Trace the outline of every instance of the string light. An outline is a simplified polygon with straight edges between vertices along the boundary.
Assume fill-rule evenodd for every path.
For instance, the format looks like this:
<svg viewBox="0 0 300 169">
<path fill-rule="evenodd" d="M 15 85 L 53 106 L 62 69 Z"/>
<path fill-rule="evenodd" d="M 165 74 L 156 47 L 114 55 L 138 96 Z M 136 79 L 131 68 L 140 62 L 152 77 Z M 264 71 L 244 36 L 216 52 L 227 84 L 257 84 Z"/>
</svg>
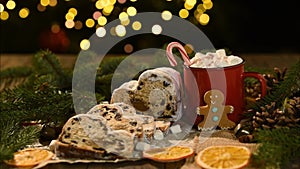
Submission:
<svg viewBox="0 0 300 169">
<path fill-rule="evenodd" d="M 129 16 L 135 16 L 137 12 L 136 8 L 131 6 L 127 8 L 127 12 Z"/>
<path fill-rule="evenodd" d="M 182 18 L 187 18 L 189 15 L 189 13 L 187 9 L 181 9 L 179 12 L 179 16 Z"/>
<path fill-rule="evenodd" d="M 117 25 L 119 26 L 116 26 L 115 31 L 117 36 L 122 37 L 126 35 L 126 30 L 125 26 L 121 25 Z"/>
<path fill-rule="evenodd" d="M 88 50 L 90 47 L 90 41 L 87 39 L 83 39 L 80 43 L 80 48 L 83 50 Z"/>
<path fill-rule="evenodd" d="M 4 5 L 0 3 L 0 12 L 3 12 L 4 10 Z"/>
<path fill-rule="evenodd" d="M 21 18 L 25 18 L 28 17 L 29 13 L 30 12 L 28 8 L 23 8 L 19 11 L 19 15 Z"/>
<path fill-rule="evenodd" d="M 132 23 L 132 26 L 133 30 L 137 30 L 136 31 L 141 29 L 142 25 L 139 21 L 136 21 Z"/>
<path fill-rule="evenodd" d="M 169 19 L 170 21 L 172 17 L 172 13 L 170 11 L 164 10 L 166 11 L 163 11 L 161 16 L 163 20 L 168 21 Z"/>
<path fill-rule="evenodd" d="M 69 29 L 74 28 L 78 30 L 82 29 L 83 25 L 89 28 L 96 28 L 96 32 L 97 36 L 102 37 L 106 36 L 106 31 L 103 26 L 105 26 L 108 22 L 107 18 L 111 15 L 117 15 L 120 21 L 120 25 L 113 27 L 109 31 L 111 35 L 121 37 L 126 35 L 126 27 L 131 23 L 130 19 L 137 14 L 137 9 L 133 6 L 125 7 L 122 9 L 119 7 L 115 7 L 116 3 L 121 4 L 136 2 L 138 0 L 92 0 L 91 2 L 96 6 L 96 10 L 92 12 L 92 15 L 87 18 L 83 18 L 83 20 L 78 20 L 78 18 L 82 18 L 82 16 L 77 17 L 78 13 L 77 9 L 75 7 L 71 7 L 65 14 L 65 22 L 64 26 Z M 194 0 L 184 0 L 182 8 L 178 12 L 178 16 L 184 19 L 191 17 L 193 17 L 197 20 L 199 24 L 204 25 L 208 25 L 210 18 L 206 11 L 212 9 L 214 3 L 210 0 L 204 0 L 200 1 Z M 9 0 L 4 4 L 0 4 L 0 20 L 8 20 L 10 16 L 8 11 L 5 11 L 5 6 L 9 10 L 14 10 L 17 5 L 15 0 Z M 39 0 L 39 3 L 37 3 L 36 10 L 40 12 L 45 12 L 49 5 L 51 7 L 56 7 L 60 1 L 56 0 Z M 19 10 L 19 18 L 25 19 L 29 16 L 30 12 L 29 8 L 24 7 Z M 173 16 L 171 12 L 167 10 L 163 10 L 161 14 L 161 18 L 165 21 L 171 20 Z M 162 27 L 159 25 L 153 25 L 152 29 L 152 33 L 157 35 L 162 33 Z M 141 29 L 143 25 L 138 21 L 134 21 L 131 25 L 132 29 L 137 31 Z M 81 49 L 85 50 L 89 48 L 88 40 L 81 40 L 80 45 Z M 51 26 L 52 32 L 57 32 L 55 30 L 60 30 L 60 29 L 59 25 L 55 24 Z M 171 0 L 166 0 L 167 3 L 175 3 Z M 127 52 L 130 50 L 125 50 L 125 45 L 123 50 Z M 68 2 L 72 0 L 70 0 L 63 0 Z M 53 29 L 58 27 L 59 29 Z M 129 47 L 127 45 L 126 49 Z"/>
<path fill-rule="evenodd" d="M 88 28 L 90 28 L 94 27 L 95 23 L 96 22 L 92 19 L 90 18 L 88 19 L 87 19 L 85 23 Z"/>
<path fill-rule="evenodd" d="M 46 7 L 47 6 L 50 4 L 50 0 L 40 0 L 40 3 L 41 5 Z"/>
<path fill-rule="evenodd" d="M 207 14 L 203 14 L 199 17 L 199 21 L 201 25 L 207 25 L 209 21 L 210 18 L 209 17 Z"/>
<path fill-rule="evenodd" d="M 6 11 L 4 11 L 0 13 L 0 16 L 1 20 L 5 20 L 4 21 L 8 19 L 9 17 L 9 13 Z"/>
<path fill-rule="evenodd" d="M 99 37 L 104 37 L 106 35 L 106 31 L 104 27 L 100 27 L 96 29 L 96 35 Z"/>
<path fill-rule="evenodd" d="M 99 22 L 97 23 L 101 26 L 104 26 L 107 22 L 107 21 L 106 17 L 102 16 L 100 16 L 97 21 Z"/>
<path fill-rule="evenodd" d="M 12 10 L 16 7 L 16 3 L 12 0 L 8 0 L 10 1 L 7 1 L 6 5 L 7 9 Z"/>
<path fill-rule="evenodd" d="M 152 33 L 156 35 L 162 34 L 161 33 L 162 31 L 162 27 L 161 26 L 156 24 L 157 25 L 153 25 L 152 29 Z"/>
</svg>

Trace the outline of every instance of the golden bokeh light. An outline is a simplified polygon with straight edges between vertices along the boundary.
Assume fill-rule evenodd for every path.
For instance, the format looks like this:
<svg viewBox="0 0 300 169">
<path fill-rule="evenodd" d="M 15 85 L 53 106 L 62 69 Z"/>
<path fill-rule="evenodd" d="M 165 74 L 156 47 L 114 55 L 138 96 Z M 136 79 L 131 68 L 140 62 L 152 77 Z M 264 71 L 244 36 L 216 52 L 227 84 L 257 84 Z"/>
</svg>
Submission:
<svg viewBox="0 0 300 169">
<path fill-rule="evenodd" d="M 4 5 L 0 3 L 0 12 L 3 12 L 4 10 Z"/>
<path fill-rule="evenodd" d="M 70 8 L 68 11 L 68 13 L 70 13 L 74 15 L 75 17 L 77 14 L 78 13 L 76 8 Z"/>
<path fill-rule="evenodd" d="M 179 12 L 179 16 L 184 19 L 188 17 L 189 15 L 189 11 L 186 9 L 181 9 Z"/>
<path fill-rule="evenodd" d="M 128 20 L 129 18 L 128 14 L 125 12 L 121 12 L 119 15 L 119 19 L 122 21 Z"/>
<path fill-rule="evenodd" d="M 83 25 L 81 21 L 76 21 L 75 24 L 74 28 L 77 30 L 78 30 L 82 29 Z"/>
<path fill-rule="evenodd" d="M 135 7 L 131 6 L 127 8 L 127 12 L 129 16 L 135 16 L 137 13 L 137 11 Z"/>
<path fill-rule="evenodd" d="M 189 5 L 188 3 L 184 3 L 184 8 L 188 10 L 190 10 L 195 6 L 193 5 Z"/>
<path fill-rule="evenodd" d="M 72 20 L 66 20 L 65 23 L 65 27 L 69 29 L 73 28 L 75 25 L 74 21 Z"/>
<path fill-rule="evenodd" d="M 130 19 L 129 18 L 126 20 L 122 20 L 120 23 L 125 26 L 129 25 L 130 23 Z"/>
<path fill-rule="evenodd" d="M 136 2 L 138 0 L 129 0 L 132 2 Z"/>
<path fill-rule="evenodd" d="M 162 12 L 161 16 L 163 20 L 167 21 L 172 19 L 172 13 L 170 11 L 166 10 Z"/>
<path fill-rule="evenodd" d="M 199 18 L 199 23 L 202 25 L 207 25 L 209 21 L 210 18 L 209 15 L 205 14 L 202 14 Z"/>
<path fill-rule="evenodd" d="M 49 2 L 49 6 L 53 7 L 57 5 L 57 0 L 50 0 Z"/>
<path fill-rule="evenodd" d="M 212 8 L 213 7 L 213 3 L 210 1 L 211 2 L 203 3 L 203 7 L 208 10 Z"/>
<path fill-rule="evenodd" d="M 115 27 L 113 27 L 110 29 L 110 33 L 112 36 L 116 36 L 116 32 Z"/>
<path fill-rule="evenodd" d="M 103 14 L 107 16 L 110 15 L 114 8 L 114 6 L 113 5 L 109 5 L 104 7 L 102 13 L 103 11 Z"/>
<path fill-rule="evenodd" d="M 116 3 L 116 0 L 109 0 L 110 4 L 113 5 Z"/>
<path fill-rule="evenodd" d="M 16 7 L 16 3 L 12 0 L 8 0 L 10 1 L 7 1 L 6 5 L 7 9 L 12 10 Z"/>
<path fill-rule="evenodd" d="M 202 0 L 203 3 L 207 3 L 211 2 L 211 0 Z"/>
<path fill-rule="evenodd" d="M 142 26 L 142 24 L 138 21 L 134 21 L 132 24 L 132 29 L 138 31 L 136 30 L 140 30 Z"/>
<path fill-rule="evenodd" d="M 80 48 L 83 50 L 88 50 L 90 47 L 90 41 L 87 39 L 83 39 L 80 43 Z"/>
<path fill-rule="evenodd" d="M 200 4 L 198 5 L 196 10 L 200 13 L 202 13 L 206 11 L 206 10 L 203 5 L 204 4 Z"/>
<path fill-rule="evenodd" d="M 194 6 L 197 2 L 197 0 L 186 0 L 185 3 L 190 6 Z"/>
<path fill-rule="evenodd" d="M 40 0 L 40 4 L 43 6 L 48 6 L 50 4 L 50 0 Z"/>
<path fill-rule="evenodd" d="M 44 12 L 46 9 L 46 7 L 40 4 L 37 4 L 37 10 L 40 12 Z"/>
<path fill-rule="evenodd" d="M 51 32 L 56 33 L 60 32 L 60 26 L 57 24 L 53 24 L 51 27 Z"/>
<path fill-rule="evenodd" d="M 153 25 L 152 28 L 152 33 L 156 35 L 157 35 L 161 34 L 162 30 L 162 27 L 160 25 L 156 24 L 157 25 Z"/>
<path fill-rule="evenodd" d="M 98 27 L 96 30 L 96 35 L 99 37 L 104 37 L 106 35 L 106 31 L 104 27 Z"/>
<path fill-rule="evenodd" d="M 90 28 L 94 27 L 95 23 L 96 22 L 92 19 L 90 18 L 88 19 L 87 19 L 85 23 L 88 28 Z"/>
<path fill-rule="evenodd" d="M 4 11 L 0 13 L 0 16 L 1 20 L 7 20 L 9 17 L 9 13 L 6 11 Z"/>
<path fill-rule="evenodd" d="M 105 16 L 100 16 L 97 21 L 100 26 L 104 26 L 107 22 L 107 20 Z"/>
<path fill-rule="evenodd" d="M 131 53 L 133 50 L 133 45 L 131 44 L 126 44 L 125 46 L 124 44 L 124 49 L 125 53 Z"/>
<path fill-rule="evenodd" d="M 125 0 L 118 0 L 118 3 L 123 4 L 127 1 Z"/>
<path fill-rule="evenodd" d="M 186 44 L 184 47 L 185 51 L 186 49 L 187 54 L 192 54 L 194 50 L 194 47 L 190 44 Z"/>
<path fill-rule="evenodd" d="M 28 8 L 23 8 L 19 11 L 19 15 L 22 19 L 23 18 L 29 17 L 28 16 L 30 12 Z"/>
<path fill-rule="evenodd" d="M 65 19 L 68 20 L 74 20 L 75 16 L 73 13 L 69 12 L 65 15 Z"/>
<path fill-rule="evenodd" d="M 93 18 L 94 20 L 98 20 L 99 17 L 103 15 L 102 14 L 100 11 L 95 11 L 93 14 Z"/>
<path fill-rule="evenodd" d="M 122 37 L 126 35 L 126 30 L 125 26 L 121 25 L 117 25 L 119 26 L 116 26 L 115 31 L 117 36 Z"/>
</svg>

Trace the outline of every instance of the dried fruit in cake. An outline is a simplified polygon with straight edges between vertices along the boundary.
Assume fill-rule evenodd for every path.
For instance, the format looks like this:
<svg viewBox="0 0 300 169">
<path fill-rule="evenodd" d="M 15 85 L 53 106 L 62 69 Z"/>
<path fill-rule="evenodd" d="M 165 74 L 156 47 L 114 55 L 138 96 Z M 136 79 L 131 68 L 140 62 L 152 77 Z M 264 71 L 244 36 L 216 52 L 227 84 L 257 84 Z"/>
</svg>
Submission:
<svg viewBox="0 0 300 169">
<path fill-rule="evenodd" d="M 207 169 L 236 169 L 244 167 L 249 163 L 249 160 L 251 156 L 251 153 L 249 149 L 243 146 L 210 146 L 201 151 L 200 152 L 195 158 L 196 163 L 201 167 Z"/>
<path fill-rule="evenodd" d="M 40 163 L 51 159 L 54 155 L 52 152 L 44 149 L 32 148 L 27 148 L 14 153 L 13 159 L 4 161 L 9 165 L 19 167 L 32 167 L 39 164 Z"/>
<path fill-rule="evenodd" d="M 156 148 L 147 150 L 143 152 L 143 157 L 146 158 L 156 161 L 161 162 L 172 162 L 177 161 L 193 156 L 194 152 L 192 148 L 191 147 L 179 146 L 170 146 L 172 147 L 162 148 Z"/>
</svg>

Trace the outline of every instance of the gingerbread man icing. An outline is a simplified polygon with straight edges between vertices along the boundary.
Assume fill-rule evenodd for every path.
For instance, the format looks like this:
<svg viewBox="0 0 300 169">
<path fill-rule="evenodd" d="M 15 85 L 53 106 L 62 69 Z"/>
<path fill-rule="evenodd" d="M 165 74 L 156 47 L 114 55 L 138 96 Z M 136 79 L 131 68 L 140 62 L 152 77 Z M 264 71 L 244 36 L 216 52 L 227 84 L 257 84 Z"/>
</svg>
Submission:
<svg viewBox="0 0 300 169">
<path fill-rule="evenodd" d="M 203 116 L 203 121 L 201 121 L 198 125 L 198 129 L 200 129 L 204 130 L 216 128 L 218 126 L 222 129 L 226 129 L 235 127 L 235 123 L 228 119 L 227 114 L 232 113 L 234 109 L 234 107 L 230 105 L 223 105 L 224 97 L 223 93 L 221 91 L 217 90 L 211 90 L 206 92 L 204 96 L 204 100 L 207 105 L 203 106 L 199 106 L 197 109 L 197 114 Z"/>
</svg>

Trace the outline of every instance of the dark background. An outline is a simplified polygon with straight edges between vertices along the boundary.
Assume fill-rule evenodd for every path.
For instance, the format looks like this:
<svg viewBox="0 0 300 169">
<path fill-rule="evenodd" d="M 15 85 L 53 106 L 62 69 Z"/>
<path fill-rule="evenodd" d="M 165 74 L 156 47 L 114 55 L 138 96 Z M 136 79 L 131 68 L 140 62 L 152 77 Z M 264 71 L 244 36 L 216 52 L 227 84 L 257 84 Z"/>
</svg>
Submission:
<svg viewBox="0 0 300 169">
<path fill-rule="evenodd" d="M 210 21 L 208 25 L 204 26 L 196 24 L 208 37 L 212 42 L 216 48 L 226 48 L 238 54 L 241 53 L 300 53 L 300 19 L 299 6 L 296 0 L 277 1 L 265 0 L 212 0 L 214 7 L 206 12 L 210 17 Z M 80 51 L 79 44 L 82 39 L 88 39 L 95 31 L 95 29 L 85 28 L 79 30 L 64 28 L 65 16 L 66 12 L 70 7 L 75 6 L 80 14 L 77 18 L 83 21 L 87 18 L 92 16 L 92 12 L 95 11 L 94 2 L 87 0 L 73 0 L 67 2 L 62 0 L 58 0 L 58 5 L 55 7 L 47 7 L 46 12 L 37 12 L 36 5 L 40 2 L 37 0 L 15 0 L 17 4 L 17 8 L 10 12 L 10 18 L 6 21 L 0 21 L 0 53 L 32 53 L 37 51 L 42 48 L 49 48 L 55 52 L 60 53 L 77 53 Z M 178 15 L 178 11 L 183 8 L 183 0 L 174 0 L 170 2 L 163 0 L 139 0 L 136 2 L 129 1 L 122 5 L 117 4 L 113 13 L 108 19 L 116 19 L 124 7 L 135 6 L 138 12 L 160 12 L 164 10 L 170 10 L 174 15 Z M 134 46 L 134 50 L 150 47 L 161 47 L 170 40 L 166 37 L 154 36 L 145 37 L 137 36 L 125 40 L 120 45 L 130 43 Z M 57 39 L 66 39 L 70 42 L 67 48 L 62 49 L 54 45 L 46 46 L 43 43 L 48 40 L 50 32 L 50 28 L 53 23 L 60 23 L 63 33 Z M 25 6 L 30 9 L 30 14 L 28 18 L 22 19 L 18 17 L 18 12 L 20 8 Z M 111 51 L 114 53 L 123 53 L 122 47 L 116 47 Z M 2 4 L 6 5 L 6 0 L 0 0 Z M 193 21 L 192 17 L 188 20 Z"/>
</svg>

